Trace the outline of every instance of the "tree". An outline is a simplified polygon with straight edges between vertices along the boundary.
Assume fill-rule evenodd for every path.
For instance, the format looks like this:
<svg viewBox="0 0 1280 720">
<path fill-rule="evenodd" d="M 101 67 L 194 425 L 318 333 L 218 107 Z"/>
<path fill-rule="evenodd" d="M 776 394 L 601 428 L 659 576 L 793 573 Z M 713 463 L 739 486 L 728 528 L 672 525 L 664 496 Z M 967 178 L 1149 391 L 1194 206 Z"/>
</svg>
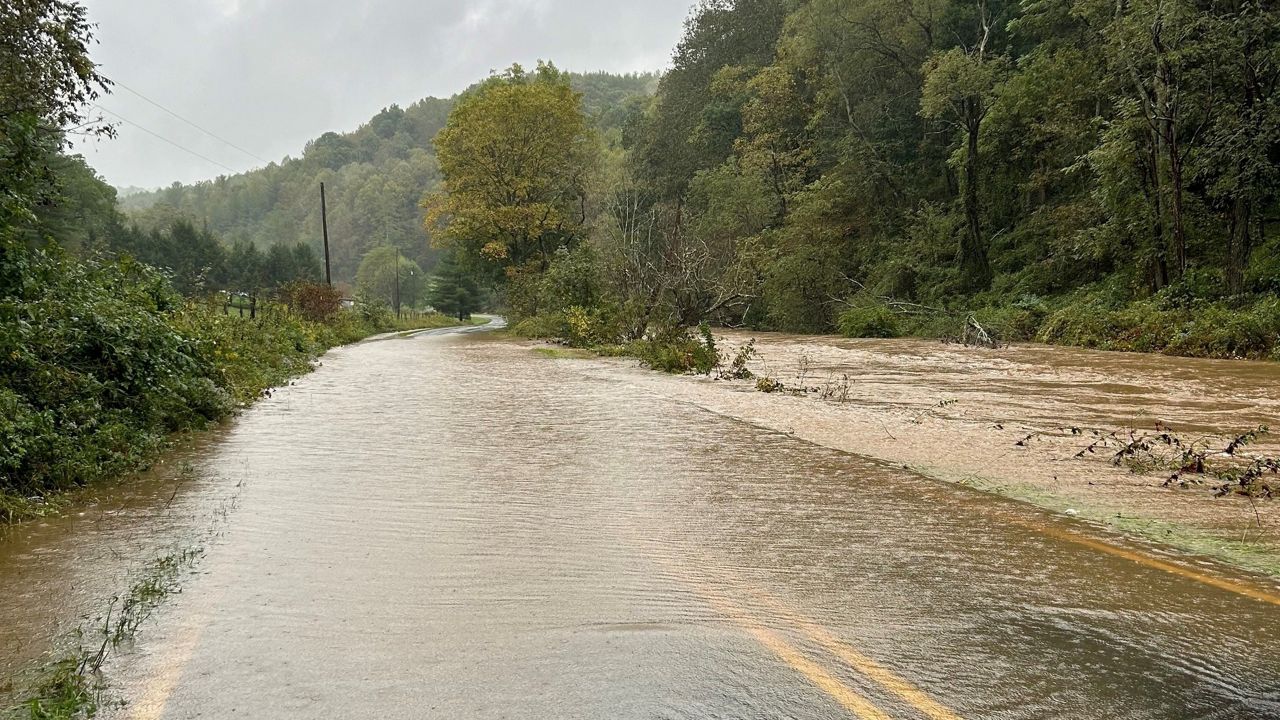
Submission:
<svg viewBox="0 0 1280 720">
<path fill-rule="evenodd" d="M 252 242 L 241 240 L 235 243 L 228 254 L 227 263 L 227 289 L 240 292 L 251 292 L 263 287 L 266 283 L 264 271 L 264 259 L 262 254 Z"/>
<path fill-rule="evenodd" d="M 144 260 L 150 264 L 168 269 L 172 272 L 175 288 L 186 295 L 194 295 L 220 285 L 226 274 L 225 264 L 226 258 L 225 252 L 219 241 L 206 230 L 198 230 L 190 221 L 178 221 L 170 228 L 166 237 L 162 240 L 165 259 Z"/>
<path fill-rule="evenodd" d="M 470 317 L 471 313 L 480 308 L 481 294 L 475 278 L 465 270 L 452 253 L 442 259 L 431 279 L 427 295 L 427 301 L 436 311 L 456 317 L 462 322 Z"/>
<path fill-rule="evenodd" d="M 531 75 L 516 65 L 463 96 L 450 114 L 449 122 L 434 141 L 444 181 L 441 190 L 427 198 L 427 226 L 437 247 L 455 249 L 486 260 L 505 270 L 528 267 L 544 271 L 558 248 L 576 242 L 586 219 L 586 175 L 592 164 L 593 137 L 581 107 L 581 97 L 571 88 L 568 78 L 551 65 L 541 63 Z"/>
<path fill-rule="evenodd" d="M 958 254 L 964 289 L 970 291 L 986 290 L 993 280 L 986 240 L 983 234 L 980 204 L 980 131 L 995 89 L 1008 69 L 1007 59 L 991 54 L 993 26 L 996 20 L 987 0 L 973 0 L 973 42 L 936 54 L 925 63 L 921 111 L 926 118 L 947 120 L 959 128 L 963 138 L 964 177 L 962 203 L 966 224 Z"/>
<path fill-rule="evenodd" d="M 90 118 L 85 107 L 110 85 L 87 54 L 93 31 L 82 5 L 64 0 L 10 0 L 0 12 L 0 214 L 0 224 L 5 225 L 27 212 L 50 190 L 50 178 L 44 163 L 65 146 L 64 132 L 111 134 L 110 127 Z"/>
<path fill-rule="evenodd" d="M 13 257 L 22 251 L 21 229 L 34 221 L 37 205 L 52 202 L 59 193 L 51 163 L 66 145 L 65 133 L 111 135 L 111 128 L 90 118 L 85 107 L 110 85 L 86 52 L 92 40 L 92 30 L 82 5 L 64 0 L 10 0 L 0 7 L 0 292 L 7 292 L 20 280 L 12 266 Z"/>
<path fill-rule="evenodd" d="M 730 156 L 742 126 L 741 111 L 745 96 L 712 93 L 716 76 L 725 68 L 740 67 L 750 72 L 769 63 L 787 15 L 787 3 L 780 0 L 700 0 L 686 21 L 684 34 L 674 52 L 671 69 L 662 78 L 636 152 L 644 171 L 643 177 L 657 191 L 662 200 L 678 203 L 697 172 L 720 165 Z"/>
<path fill-rule="evenodd" d="M 372 300 L 385 302 L 389 305 L 394 305 L 397 298 L 397 272 L 398 276 L 399 300 L 401 305 L 414 306 L 422 300 L 426 277 L 417 263 L 405 257 L 393 246 L 383 246 L 371 250 L 361 261 L 357 274 L 356 291 Z"/>
<path fill-rule="evenodd" d="M 1221 3 L 1222 10 L 1210 21 L 1206 40 L 1211 43 L 1213 62 L 1218 71 L 1216 77 L 1225 87 L 1206 132 L 1204 152 L 1195 171 L 1199 180 L 1208 182 L 1207 196 L 1227 227 L 1224 277 L 1228 291 L 1234 295 L 1245 291 L 1245 272 L 1256 243 L 1263 235 L 1263 209 L 1274 204 L 1280 191 L 1280 76 L 1280 12 L 1273 4 L 1254 0 L 1239 0 Z"/>
</svg>

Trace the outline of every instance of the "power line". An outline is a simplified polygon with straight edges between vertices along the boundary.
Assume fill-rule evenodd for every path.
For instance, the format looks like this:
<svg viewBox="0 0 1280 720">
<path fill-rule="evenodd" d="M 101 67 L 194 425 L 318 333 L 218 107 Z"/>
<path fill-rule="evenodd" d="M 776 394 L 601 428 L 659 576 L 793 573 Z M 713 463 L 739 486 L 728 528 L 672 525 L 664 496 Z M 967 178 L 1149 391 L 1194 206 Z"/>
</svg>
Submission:
<svg viewBox="0 0 1280 720">
<path fill-rule="evenodd" d="M 261 163 L 267 164 L 271 164 L 271 160 L 267 160 L 256 155 L 233 142 L 213 132 L 201 127 L 162 105 L 121 82 L 116 81 L 112 84 L 116 87 L 122 87 L 137 96 L 178 119 L 208 136 L 220 141 L 224 142 Z"/>
<path fill-rule="evenodd" d="M 121 121 L 126 123 L 146 133 L 171 145 L 205 161 L 218 166 L 234 174 L 236 170 L 228 166 L 210 158 L 200 153 L 190 149 L 124 117 L 96 103 L 92 103 L 94 107 L 113 116 Z"/>
</svg>

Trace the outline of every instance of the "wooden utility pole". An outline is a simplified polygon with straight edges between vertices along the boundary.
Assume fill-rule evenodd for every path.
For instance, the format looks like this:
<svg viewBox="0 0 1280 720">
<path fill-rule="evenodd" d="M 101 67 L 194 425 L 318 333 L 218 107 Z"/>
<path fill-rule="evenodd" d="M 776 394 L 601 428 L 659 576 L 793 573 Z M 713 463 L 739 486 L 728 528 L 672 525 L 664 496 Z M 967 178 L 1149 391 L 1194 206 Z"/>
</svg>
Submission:
<svg viewBox="0 0 1280 720">
<path fill-rule="evenodd" d="M 320 182 L 320 191 L 324 252 L 325 272 L 326 284 L 332 286 L 330 257 L 329 240 L 327 225 L 327 214 L 324 183 Z"/>
</svg>

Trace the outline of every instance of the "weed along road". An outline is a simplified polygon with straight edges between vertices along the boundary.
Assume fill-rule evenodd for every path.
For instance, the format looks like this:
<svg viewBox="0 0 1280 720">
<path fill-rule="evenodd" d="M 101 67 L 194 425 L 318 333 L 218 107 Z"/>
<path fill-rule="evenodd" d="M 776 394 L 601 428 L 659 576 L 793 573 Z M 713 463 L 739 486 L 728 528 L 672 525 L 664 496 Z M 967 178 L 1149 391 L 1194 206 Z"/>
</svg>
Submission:
<svg viewBox="0 0 1280 720">
<path fill-rule="evenodd" d="M 236 485 L 236 500 L 192 573 L 105 668 L 112 694 L 125 701 L 105 716 L 137 720 L 196 718 L 879 718 L 945 720 L 992 718 L 1280 718 L 1280 594 L 1272 583 L 1097 533 L 1082 523 L 729 418 L 644 383 L 623 361 L 556 360 L 489 333 L 437 333 L 358 344 L 329 353 L 322 368 L 256 406 L 192 458 L 194 478 L 177 502 Z"/>
</svg>

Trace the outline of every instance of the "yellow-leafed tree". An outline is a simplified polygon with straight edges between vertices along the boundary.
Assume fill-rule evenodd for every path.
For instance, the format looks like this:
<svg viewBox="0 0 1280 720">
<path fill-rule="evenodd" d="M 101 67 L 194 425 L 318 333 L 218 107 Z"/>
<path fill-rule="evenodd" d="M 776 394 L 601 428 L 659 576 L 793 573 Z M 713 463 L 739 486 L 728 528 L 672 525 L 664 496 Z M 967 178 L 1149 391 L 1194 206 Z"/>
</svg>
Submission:
<svg viewBox="0 0 1280 720">
<path fill-rule="evenodd" d="M 427 225 L 436 246 L 461 251 L 464 256 L 505 272 L 508 277 L 526 271 L 545 271 L 558 248 L 570 246 L 580 237 L 586 218 L 585 179 L 594 159 L 595 139 L 581 106 L 581 96 L 570 87 L 568 76 L 549 64 L 542 63 L 530 74 L 517 65 L 495 76 L 462 96 L 435 141 L 440 168 L 444 177 L 442 188 L 425 199 Z"/>
</svg>

